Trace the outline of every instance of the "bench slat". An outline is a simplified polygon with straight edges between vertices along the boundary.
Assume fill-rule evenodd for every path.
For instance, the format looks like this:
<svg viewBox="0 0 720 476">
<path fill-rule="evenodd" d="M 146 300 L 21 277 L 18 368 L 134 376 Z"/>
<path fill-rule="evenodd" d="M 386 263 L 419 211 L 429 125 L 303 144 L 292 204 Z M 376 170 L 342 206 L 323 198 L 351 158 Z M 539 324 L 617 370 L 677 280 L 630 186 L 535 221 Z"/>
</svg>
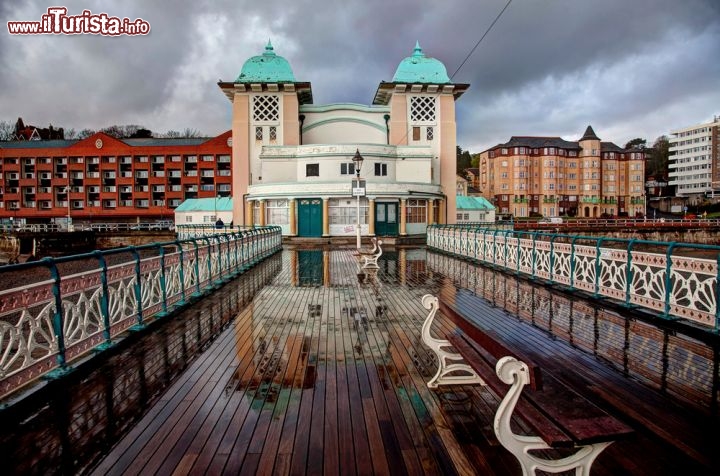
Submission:
<svg viewBox="0 0 720 476">
<path fill-rule="evenodd" d="M 612 441 L 628 436 L 633 430 L 573 390 L 562 384 L 547 372 L 543 372 L 541 389 L 532 389 L 530 385 L 523 393 L 515 410 L 549 446 L 562 447 Z M 447 336 L 449 340 L 463 356 L 467 362 L 500 397 L 507 392 L 508 387 L 500 381 L 495 373 L 495 365 L 499 357 L 511 355 L 525 362 L 533 375 L 540 379 L 540 368 L 534 365 L 525 357 L 518 357 L 516 352 L 511 352 L 485 332 L 468 323 L 474 331 L 472 336 L 463 332 Z M 489 349 L 485 346 L 487 341 L 493 342 Z M 503 355 L 503 350 L 508 353 Z"/>
<path fill-rule="evenodd" d="M 512 356 L 519 360 L 523 361 L 528 367 L 530 379 L 530 387 L 536 390 L 542 388 L 542 377 L 540 368 L 533 363 L 528 357 L 516 351 L 512 351 L 501 342 L 499 337 L 491 331 L 479 329 L 460 314 L 455 308 L 450 306 L 443 301 L 439 301 L 439 310 L 455 324 L 460 329 L 481 347 L 492 355 L 496 361 L 501 358 L 507 356 Z M 494 362 L 493 365 L 493 374 L 497 380 L 497 377 L 494 373 Z"/>
<path fill-rule="evenodd" d="M 465 360 L 478 374 L 495 393 L 502 398 L 507 392 L 509 387 L 501 382 L 495 372 L 495 364 L 497 359 L 489 355 L 476 346 L 471 344 L 463 334 L 448 334 L 447 339 L 465 359 Z M 544 414 L 540 412 L 526 399 L 521 396 L 515 408 L 515 414 L 521 416 L 530 426 L 550 447 L 572 447 L 576 444 L 573 438 L 555 426 Z"/>
</svg>

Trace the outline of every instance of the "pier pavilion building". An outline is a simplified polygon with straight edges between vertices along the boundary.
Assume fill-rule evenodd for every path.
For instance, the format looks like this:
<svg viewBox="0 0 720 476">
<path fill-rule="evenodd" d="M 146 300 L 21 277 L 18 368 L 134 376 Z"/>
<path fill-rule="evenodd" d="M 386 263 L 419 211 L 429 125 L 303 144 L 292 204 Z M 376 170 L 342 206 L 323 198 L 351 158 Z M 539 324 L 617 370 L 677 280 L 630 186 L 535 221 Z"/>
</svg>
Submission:
<svg viewBox="0 0 720 476">
<path fill-rule="evenodd" d="M 349 104 L 313 104 L 311 83 L 297 80 L 288 61 L 276 53 L 269 42 L 263 54 L 247 59 L 235 81 L 217 83 L 232 104 L 232 161 L 233 219 L 235 224 L 280 225 L 284 235 L 307 237 L 355 235 L 358 221 L 362 235 L 399 236 L 424 233 L 427 225 L 434 223 L 454 223 L 456 216 L 455 194 L 456 182 L 456 138 L 455 101 L 467 90 L 468 84 L 453 84 L 440 60 L 426 56 L 418 43 L 411 55 L 401 61 L 391 81 L 380 81 L 371 105 Z M 359 175 L 366 191 L 360 199 L 360 216 L 358 220 L 356 196 L 352 194 L 352 181 L 357 175 L 355 154 L 363 158 Z"/>
</svg>

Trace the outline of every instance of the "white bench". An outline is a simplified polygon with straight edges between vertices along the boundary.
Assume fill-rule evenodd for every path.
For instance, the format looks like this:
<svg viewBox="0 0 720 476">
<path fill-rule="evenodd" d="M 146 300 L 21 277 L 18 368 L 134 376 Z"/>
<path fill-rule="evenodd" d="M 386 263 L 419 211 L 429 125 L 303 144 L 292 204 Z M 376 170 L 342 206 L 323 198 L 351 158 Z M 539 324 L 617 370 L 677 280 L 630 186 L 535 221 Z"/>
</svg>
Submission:
<svg viewBox="0 0 720 476">
<path fill-rule="evenodd" d="M 366 268 L 370 267 L 377 268 L 378 266 L 378 260 L 382 253 L 382 240 L 379 240 L 375 237 L 372 238 L 373 248 L 369 252 L 365 251 L 359 250 L 359 255 L 360 261 L 362 268 Z"/>
</svg>

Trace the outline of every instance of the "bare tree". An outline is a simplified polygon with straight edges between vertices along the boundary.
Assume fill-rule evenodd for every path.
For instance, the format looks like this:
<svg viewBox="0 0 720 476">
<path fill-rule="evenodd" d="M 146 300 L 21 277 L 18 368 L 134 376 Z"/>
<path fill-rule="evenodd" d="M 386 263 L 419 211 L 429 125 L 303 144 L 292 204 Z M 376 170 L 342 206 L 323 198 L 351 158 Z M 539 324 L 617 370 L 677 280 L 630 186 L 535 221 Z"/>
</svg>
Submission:
<svg viewBox="0 0 720 476">
<path fill-rule="evenodd" d="M 181 134 L 181 137 L 186 138 L 193 138 L 202 137 L 202 136 L 201 132 L 196 129 L 189 128 L 185 128 Z"/>
<path fill-rule="evenodd" d="M 77 139 L 84 139 L 91 136 L 97 132 L 89 128 L 88 130 L 87 128 L 82 130 L 77 134 Z"/>
<path fill-rule="evenodd" d="M 73 128 L 69 128 L 64 131 L 64 138 L 67 140 L 72 140 L 77 138 L 77 133 L 75 129 Z"/>
<path fill-rule="evenodd" d="M 14 139 L 15 133 L 15 124 L 9 121 L 0 121 L 0 141 L 9 141 Z"/>
<path fill-rule="evenodd" d="M 173 130 L 168 130 L 164 135 L 164 137 L 169 138 L 179 138 L 181 137 L 181 133 L 177 131 Z"/>
</svg>

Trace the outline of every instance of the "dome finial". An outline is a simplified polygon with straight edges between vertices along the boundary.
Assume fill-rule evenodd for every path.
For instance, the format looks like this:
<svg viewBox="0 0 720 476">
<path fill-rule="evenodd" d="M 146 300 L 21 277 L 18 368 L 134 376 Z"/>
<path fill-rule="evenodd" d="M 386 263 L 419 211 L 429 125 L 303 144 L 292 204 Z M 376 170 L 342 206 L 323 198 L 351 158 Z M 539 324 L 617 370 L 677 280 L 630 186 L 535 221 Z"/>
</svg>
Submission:
<svg viewBox="0 0 720 476">
<path fill-rule="evenodd" d="M 271 41 L 269 38 L 266 46 L 264 54 L 267 55 L 275 55 L 273 45 L 272 47 Z"/>
<path fill-rule="evenodd" d="M 416 40 L 416 44 L 414 49 L 413 56 L 417 57 L 418 56 L 424 56 L 422 49 L 419 44 L 419 41 Z"/>
</svg>

